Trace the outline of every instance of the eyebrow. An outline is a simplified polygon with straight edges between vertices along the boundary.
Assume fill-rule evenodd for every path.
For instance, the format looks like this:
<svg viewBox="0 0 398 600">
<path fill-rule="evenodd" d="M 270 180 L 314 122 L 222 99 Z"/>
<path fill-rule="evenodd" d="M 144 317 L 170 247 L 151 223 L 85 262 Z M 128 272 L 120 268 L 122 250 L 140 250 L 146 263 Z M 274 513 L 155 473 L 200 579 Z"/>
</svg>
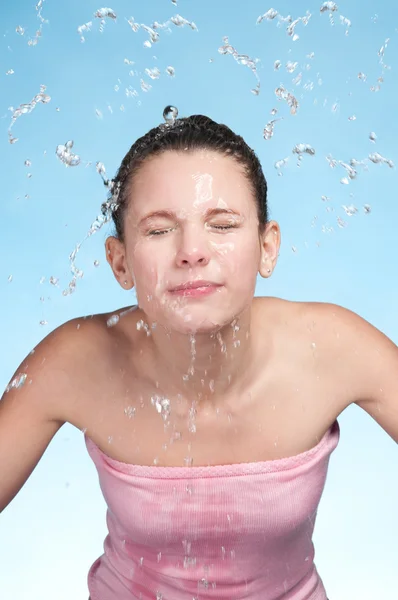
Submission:
<svg viewBox="0 0 398 600">
<path fill-rule="evenodd" d="M 177 215 L 174 211 L 166 210 L 160 210 L 156 211 L 153 211 L 144 216 L 139 222 L 139 226 L 143 224 L 146 221 L 152 218 L 159 217 L 174 219 L 178 219 Z M 239 213 L 231 209 L 219 208 L 211 208 L 206 211 L 205 216 L 206 218 L 220 214 L 224 214 L 235 215 L 239 216 Z"/>
</svg>

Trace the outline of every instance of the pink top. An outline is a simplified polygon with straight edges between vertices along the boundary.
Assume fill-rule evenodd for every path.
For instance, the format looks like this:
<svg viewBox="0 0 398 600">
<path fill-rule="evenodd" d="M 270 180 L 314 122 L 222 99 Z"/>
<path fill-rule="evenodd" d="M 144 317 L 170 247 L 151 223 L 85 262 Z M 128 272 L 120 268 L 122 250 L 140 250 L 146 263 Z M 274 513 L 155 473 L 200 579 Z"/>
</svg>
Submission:
<svg viewBox="0 0 398 600">
<path fill-rule="evenodd" d="M 108 534 L 104 543 L 104 554 L 94 562 L 87 577 L 91 600 L 202 600 L 211 598 L 219 600 L 326 600 L 325 590 L 314 563 L 313 531 L 318 507 L 324 488 L 330 455 L 339 442 L 340 430 L 337 419 L 317 446 L 296 456 L 270 461 L 227 465 L 180 467 L 138 466 L 117 461 L 107 456 L 85 435 L 87 449 L 96 466 L 103 495 L 108 506 L 107 517 Z"/>
</svg>

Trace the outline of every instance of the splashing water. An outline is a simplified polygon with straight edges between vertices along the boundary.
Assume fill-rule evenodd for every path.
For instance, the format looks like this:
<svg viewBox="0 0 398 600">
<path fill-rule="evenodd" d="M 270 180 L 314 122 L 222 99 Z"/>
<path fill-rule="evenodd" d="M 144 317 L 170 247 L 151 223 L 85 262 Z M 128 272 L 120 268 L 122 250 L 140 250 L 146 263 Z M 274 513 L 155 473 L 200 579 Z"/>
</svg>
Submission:
<svg viewBox="0 0 398 600">
<path fill-rule="evenodd" d="M 288 61 L 286 64 L 286 69 L 288 73 L 293 73 L 296 69 L 299 63 L 297 62 Z"/>
<path fill-rule="evenodd" d="M 257 71 L 256 64 L 260 59 L 252 59 L 247 55 L 239 54 L 234 47 L 229 44 L 229 39 L 226 35 L 224 38 L 223 36 L 224 45 L 219 48 L 218 51 L 221 55 L 231 54 L 238 63 L 249 67 L 255 76 L 258 81 L 257 87 L 255 91 L 251 90 L 256 95 L 258 95 L 259 91 L 260 80 Z"/>
<path fill-rule="evenodd" d="M 163 114 L 163 118 L 166 122 L 167 124 L 174 125 L 175 122 L 178 116 L 178 109 L 173 106 L 169 105 L 164 109 Z"/>
<path fill-rule="evenodd" d="M 80 158 L 78 155 L 72 153 L 71 150 L 74 144 L 74 141 L 67 141 L 65 145 L 58 145 L 56 149 L 56 154 L 60 160 L 60 161 L 64 163 L 66 167 L 70 167 L 77 166 L 81 163 Z"/>
<path fill-rule="evenodd" d="M 296 26 L 301 22 L 306 26 L 311 18 L 311 14 L 307 11 L 306 15 L 303 17 L 298 17 L 294 22 L 292 18 L 289 14 L 287 17 L 282 17 L 275 9 L 271 8 L 264 14 L 258 17 L 256 21 L 256 25 L 260 24 L 263 21 L 269 21 L 273 20 L 278 19 L 278 27 L 282 23 L 288 23 L 286 30 L 288 36 L 292 38 L 292 41 L 296 41 L 299 39 L 299 35 L 295 31 Z"/>
<path fill-rule="evenodd" d="M 164 23 L 160 23 L 156 21 L 152 24 L 152 28 L 144 24 L 140 24 L 136 23 L 133 17 L 132 17 L 127 21 L 131 28 L 134 33 L 138 32 L 140 28 L 147 32 L 149 39 L 145 41 L 143 45 L 147 48 L 151 48 L 153 43 L 157 43 L 160 39 L 160 35 L 157 30 L 166 30 L 167 32 L 171 32 L 170 23 L 177 27 L 181 27 L 188 25 L 193 31 L 199 31 L 195 23 L 188 20 L 181 16 L 182 15 L 177 14 L 168 21 Z"/>
<path fill-rule="evenodd" d="M 98 9 L 94 14 L 94 17 L 97 18 L 102 19 L 109 18 L 115 20 L 116 20 L 117 16 L 115 12 L 112 9 L 108 8 L 100 8 L 102 9 Z"/>
<path fill-rule="evenodd" d="M 341 15 L 340 16 L 340 23 L 344 26 L 346 27 L 345 35 L 348 36 L 349 32 L 349 28 L 351 27 L 351 21 L 347 18 Z"/>
<path fill-rule="evenodd" d="M 7 393 L 8 392 L 12 389 L 18 389 L 22 387 L 25 383 L 27 378 L 27 376 L 24 372 L 23 374 L 18 375 L 10 382 L 6 388 L 5 392 Z"/>
<path fill-rule="evenodd" d="M 22 104 L 16 109 L 10 107 L 9 111 L 13 111 L 12 118 L 10 126 L 8 130 L 9 140 L 10 144 L 13 144 L 17 142 L 19 138 L 13 138 L 11 133 L 11 129 L 16 121 L 21 115 L 31 113 L 34 109 L 38 103 L 48 104 L 51 100 L 51 97 L 44 93 L 46 89 L 46 85 L 40 85 L 40 92 L 34 96 L 30 103 L 26 104 Z"/>
<path fill-rule="evenodd" d="M 308 154 L 312 156 L 315 155 L 315 151 L 310 145 L 302 143 L 299 144 L 298 144 L 293 148 L 292 152 L 299 155 L 304 154 Z"/>
<path fill-rule="evenodd" d="M 275 162 L 274 167 L 274 168 L 278 170 L 278 175 L 280 176 L 284 175 L 283 174 L 281 170 L 283 166 L 284 168 L 287 164 L 289 160 L 289 157 L 282 159 Z"/>
<path fill-rule="evenodd" d="M 90 22 L 84 24 L 80 26 L 78 26 L 77 30 L 80 36 L 81 42 L 84 43 L 85 41 L 85 37 L 83 36 L 83 32 L 84 33 L 91 31 L 92 24 L 91 20 Z"/>
<path fill-rule="evenodd" d="M 376 152 L 377 153 L 370 154 L 368 158 L 369 158 L 369 160 L 375 164 L 387 164 L 390 168 L 394 168 L 394 164 L 392 160 L 384 157 L 380 154 Z"/>
<path fill-rule="evenodd" d="M 338 7 L 336 3 L 331 1 L 326 1 L 321 5 L 320 9 L 320 13 L 329 13 L 329 19 L 332 26 L 334 25 L 334 21 L 333 14 L 334 12 L 338 11 Z"/>
<path fill-rule="evenodd" d="M 146 68 L 145 70 L 146 74 L 152 79 L 154 80 L 159 78 L 160 76 L 160 72 L 158 68 L 156 67 L 152 69 Z"/>
<path fill-rule="evenodd" d="M 274 131 L 274 126 L 276 122 L 282 120 L 282 118 L 280 118 L 269 121 L 266 125 L 263 132 L 263 136 L 265 140 L 269 140 L 273 137 Z"/>
<path fill-rule="evenodd" d="M 273 20 L 277 17 L 279 13 L 275 9 L 271 8 L 263 15 L 257 18 L 256 24 L 260 24 L 263 20 Z"/>
<path fill-rule="evenodd" d="M 42 30 L 43 24 L 48 24 L 49 22 L 50 21 L 44 19 L 41 14 L 43 5 L 45 0 L 39 0 L 35 7 L 35 8 L 37 12 L 37 16 L 40 21 L 39 29 L 36 32 L 35 37 L 28 40 L 28 45 L 31 46 L 36 46 L 42 34 Z M 22 34 L 23 35 L 24 34 L 19 31 L 17 32 Z"/>
<path fill-rule="evenodd" d="M 290 108 L 290 113 L 293 115 L 297 114 L 297 111 L 299 107 L 299 104 L 296 98 L 281 85 L 282 86 L 278 87 L 275 91 L 275 94 L 279 100 L 285 100 Z"/>
</svg>

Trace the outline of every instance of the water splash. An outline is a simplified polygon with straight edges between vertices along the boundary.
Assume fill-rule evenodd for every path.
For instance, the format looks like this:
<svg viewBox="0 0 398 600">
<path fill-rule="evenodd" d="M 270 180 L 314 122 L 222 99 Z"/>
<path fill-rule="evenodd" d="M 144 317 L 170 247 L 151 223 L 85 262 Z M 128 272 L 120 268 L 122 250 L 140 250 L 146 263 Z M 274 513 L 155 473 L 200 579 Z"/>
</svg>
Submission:
<svg viewBox="0 0 398 600">
<path fill-rule="evenodd" d="M 346 27 L 345 35 L 348 36 L 349 34 L 349 30 L 351 26 L 351 21 L 347 18 L 341 15 L 340 16 L 340 23 L 344 26 Z"/>
<path fill-rule="evenodd" d="M 37 16 L 38 18 L 41 22 L 39 26 L 39 28 L 36 32 L 35 37 L 28 40 L 28 45 L 31 46 L 36 46 L 42 34 L 42 30 L 43 24 L 47 24 L 50 22 L 49 21 L 43 18 L 41 14 L 43 5 L 45 0 L 39 0 L 36 5 L 35 8 L 37 12 Z M 17 32 L 20 33 L 20 32 L 17 27 Z"/>
<path fill-rule="evenodd" d="M 256 78 L 258 82 L 256 90 L 250 90 L 258 96 L 259 90 L 260 80 L 257 72 L 256 63 L 259 62 L 259 59 L 252 59 L 247 55 L 239 54 L 235 48 L 229 44 L 229 39 L 227 36 L 223 36 L 224 45 L 219 48 L 218 51 L 221 55 L 231 54 L 236 61 L 241 64 L 250 68 Z"/>
<path fill-rule="evenodd" d="M 8 130 L 9 142 L 11 145 L 17 142 L 19 138 L 14 138 L 11 133 L 11 129 L 16 121 L 21 115 L 31 113 L 34 109 L 38 103 L 46 104 L 51 101 L 51 97 L 44 93 L 46 89 L 46 85 L 40 85 L 40 92 L 34 96 L 30 103 L 26 103 L 22 104 L 16 109 L 10 106 L 9 110 L 13 112 L 10 126 Z"/>
<path fill-rule="evenodd" d="M 151 79 L 156 80 L 154 79 L 159 79 L 160 75 L 160 70 L 156 67 L 152 69 L 147 68 L 146 67 L 145 72 Z"/>
<path fill-rule="evenodd" d="M 286 64 L 286 68 L 287 72 L 291 74 L 292 73 L 295 71 L 299 63 L 297 62 L 288 61 Z"/>
<path fill-rule="evenodd" d="M 302 154 L 308 154 L 312 156 L 315 155 L 315 151 L 310 145 L 301 143 L 299 144 L 298 144 L 293 148 L 292 152 L 299 155 Z"/>
<path fill-rule="evenodd" d="M 195 31 L 198 31 L 196 24 L 177 14 L 164 23 L 160 23 L 156 21 L 152 24 L 152 27 L 142 24 L 136 23 L 133 16 L 127 21 L 134 33 L 138 32 L 141 27 L 149 35 L 149 39 L 146 40 L 143 45 L 147 48 L 151 48 L 153 43 L 157 43 L 160 39 L 160 35 L 157 30 L 164 30 L 171 33 L 170 23 L 178 27 L 182 27 L 186 25 Z"/>
<path fill-rule="evenodd" d="M 85 42 L 85 38 L 83 34 L 87 32 L 91 31 L 92 23 L 92 21 L 91 21 L 79 26 L 78 26 L 77 30 L 80 36 L 81 42 L 83 43 Z"/>
<path fill-rule="evenodd" d="M 394 168 L 394 164 L 393 161 L 382 156 L 380 153 L 376 152 L 377 153 L 369 154 L 369 160 L 375 164 L 387 164 L 390 168 Z"/>
<path fill-rule="evenodd" d="M 74 142 L 70 140 L 71 141 L 67 141 L 65 145 L 58 145 L 56 149 L 56 154 L 60 161 L 64 163 L 66 167 L 71 167 L 80 165 L 81 160 L 79 156 L 71 152 L 72 148 L 73 148 Z"/>
<path fill-rule="evenodd" d="M 338 11 L 338 7 L 336 3 L 331 1 L 326 1 L 321 5 L 320 9 L 320 13 L 328 13 L 329 15 L 329 19 L 332 26 L 334 25 L 334 21 L 333 14 L 334 12 Z"/>
<path fill-rule="evenodd" d="M 283 85 L 281 85 L 275 90 L 275 94 L 279 100 L 285 100 L 290 108 L 290 112 L 293 116 L 294 115 L 296 114 L 299 107 L 299 105 L 298 101 L 293 94 L 289 92 L 285 89 Z"/>
<path fill-rule="evenodd" d="M 94 18 L 100 19 L 100 23 L 99 28 L 100 33 L 103 33 L 106 22 L 106 19 L 110 19 L 116 21 L 117 17 L 116 13 L 112 9 L 108 8 L 99 8 L 94 14 Z M 93 25 L 92 20 L 86 23 L 77 27 L 77 32 L 79 33 L 81 42 L 83 43 L 85 42 L 85 38 L 83 34 L 90 32 Z"/>
<path fill-rule="evenodd" d="M 265 140 L 269 140 L 273 137 L 274 131 L 274 126 L 276 122 L 282 120 L 282 118 L 278 118 L 270 121 L 267 123 L 263 131 L 263 136 Z"/>
<path fill-rule="evenodd" d="M 5 390 L 6 393 L 10 391 L 12 389 L 18 389 L 22 387 L 25 383 L 27 378 L 27 374 L 23 373 L 18 375 L 8 384 L 8 385 Z"/>
<path fill-rule="evenodd" d="M 281 170 L 282 168 L 286 166 L 289 160 L 289 157 L 286 157 L 286 158 L 276 161 L 274 165 L 274 168 L 278 170 L 278 176 L 282 176 L 283 174 Z"/>
<path fill-rule="evenodd" d="M 299 35 L 295 31 L 296 26 L 301 22 L 306 26 L 311 18 L 311 14 L 307 11 L 306 15 L 303 17 L 298 17 L 294 22 L 292 18 L 289 14 L 287 17 L 283 17 L 276 9 L 271 8 L 264 14 L 258 17 L 256 21 L 256 25 L 257 25 L 264 21 L 278 20 L 278 27 L 283 23 L 288 23 L 286 30 L 287 35 L 292 38 L 293 41 L 297 41 L 299 39 Z"/>
<path fill-rule="evenodd" d="M 178 108 L 174 106 L 169 105 L 167 106 L 166 106 L 163 112 L 163 118 L 166 122 L 166 123 L 173 126 L 178 116 Z"/>
</svg>

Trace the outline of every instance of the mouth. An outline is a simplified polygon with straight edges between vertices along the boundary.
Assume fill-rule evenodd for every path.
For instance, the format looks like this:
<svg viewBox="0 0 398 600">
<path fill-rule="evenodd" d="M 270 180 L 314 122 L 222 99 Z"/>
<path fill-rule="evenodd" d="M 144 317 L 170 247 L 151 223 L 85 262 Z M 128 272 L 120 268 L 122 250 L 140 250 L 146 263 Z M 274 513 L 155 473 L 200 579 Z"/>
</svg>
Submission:
<svg viewBox="0 0 398 600">
<path fill-rule="evenodd" d="M 179 295 L 193 297 L 201 296 L 210 294 L 214 292 L 219 288 L 223 286 L 220 284 L 208 281 L 195 281 L 193 282 L 187 282 L 169 290 L 169 294 L 170 293 L 174 295 Z"/>
</svg>

